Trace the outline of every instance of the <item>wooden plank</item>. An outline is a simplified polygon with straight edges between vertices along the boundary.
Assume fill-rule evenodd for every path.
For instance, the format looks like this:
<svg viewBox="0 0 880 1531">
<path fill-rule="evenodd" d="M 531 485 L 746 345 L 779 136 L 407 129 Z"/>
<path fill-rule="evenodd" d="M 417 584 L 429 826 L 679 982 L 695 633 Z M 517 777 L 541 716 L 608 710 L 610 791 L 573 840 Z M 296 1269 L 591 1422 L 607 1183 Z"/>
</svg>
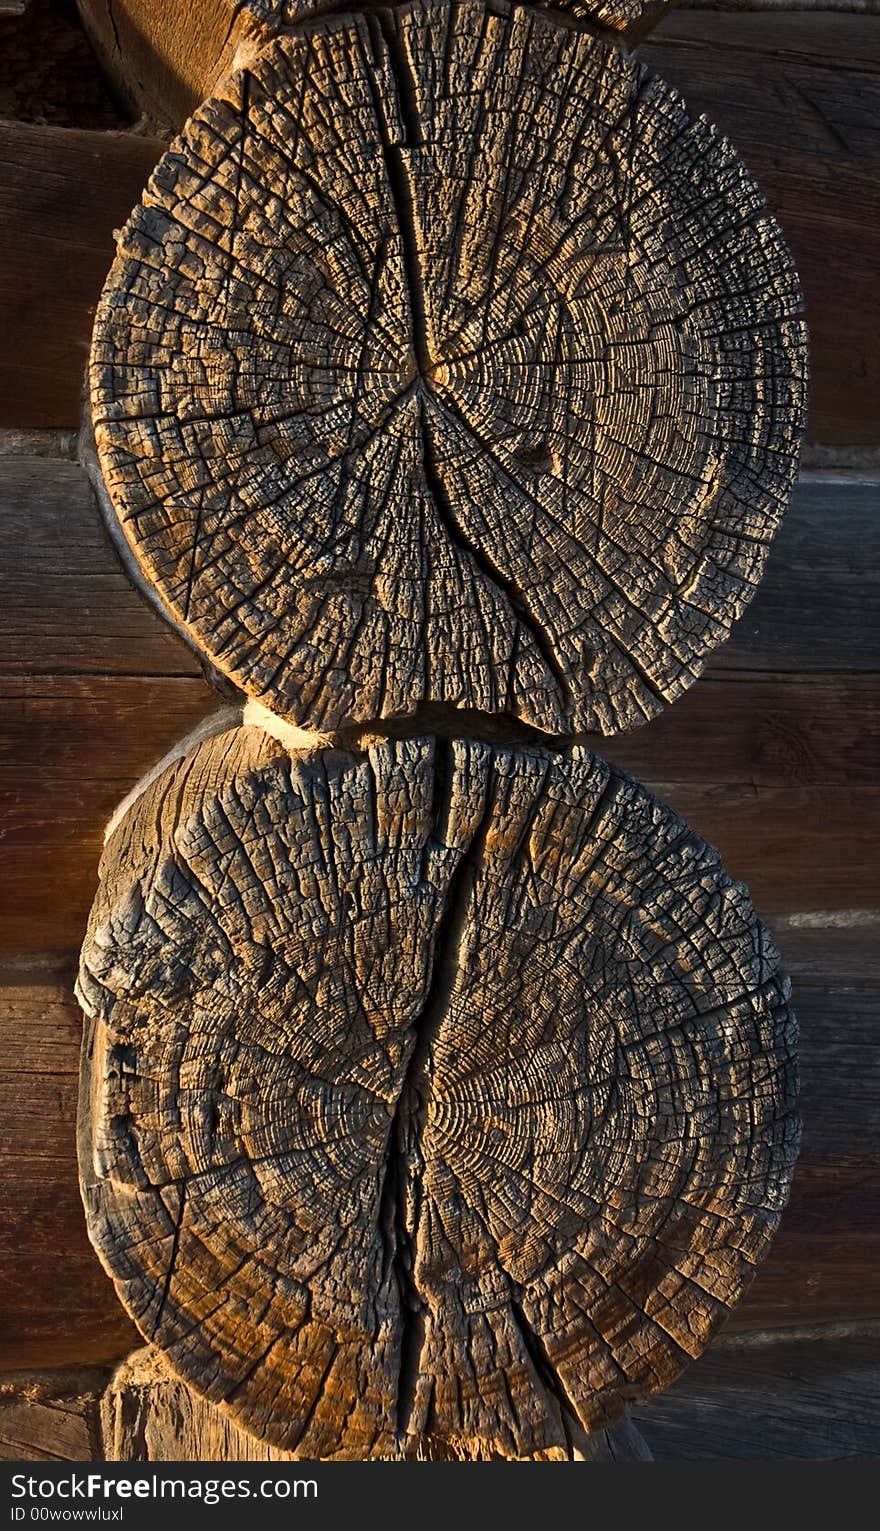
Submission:
<svg viewBox="0 0 880 1531">
<path fill-rule="evenodd" d="M 787 970 L 798 974 L 799 982 L 846 986 L 856 981 L 880 987 L 880 915 L 877 911 L 850 909 L 838 911 L 815 911 L 774 918 L 774 931 Z"/>
<path fill-rule="evenodd" d="M 88 479 L 78 463 L 22 455 L 0 459 L 0 672 L 70 674 L 194 676 L 202 673 L 197 659 L 131 586 L 105 532 Z"/>
<path fill-rule="evenodd" d="M 0 1460 L 13 1462 L 32 1461 L 69 1462 L 102 1460 L 103 1454 L 100 1414 L 100 1400 L 106 1377 L 104 1372 L 91 1369 L 18 1373 L 8 1378 L 0 1377 Z"/>
<path fill-rule="evenodd" d="M 877 671 L 880 667 L 880 480 L 816 472 L 802 476 L 771 551 L 758 592 L 730 638 L 712 657 L 711 673 L 742 669 L 766 671 Z"/>
<path fill-rule="evenodd" d="M 749 1330 L 766 1326 L 880 1317 L 880 1006 L 880 985 L 873 970 L 877 959 L 877 929 L 862 927 L 858 946 L 849 928 L 821 932 L 828 967 L 839 971 L 842 961 L 849 967 L 845 982 L 819 980 L 799 963 L 797 950 L 784 930 L 778 933 L 780 950 L 794 980 L 794 1003 L 800 1027 L 800 1108 L 803 1124 L 802 1154 L 796 1169 L 791 1201 L 768 1258 L 730 1324 L 732 1330 Z"/>
<path fill-rule="evenodd" d="M 113 257 L 113 230 L 123 224 L 165 145 L 148 138 L 116 132 L 99 133 L 0 121 L 0 426 L 77 426 L 81 413 L 81 393 L 94 307 Z"/>
<path fill-rule="evenodd" d="M 729 873 L 748 884 L 756 907 L 765 915 L 822 908 L 880 907 L 880 794 L 876 787 L 760 787 L 752 785 L 679 784 L 652 779 L 647 784 L 708 841 L 719 849 Z M 723 744 L 714 739 L 713 748 L 723 750 Z"/>
<path fill-rule="evenodd" d="M 732 1332 L 758 1331 L 768 1327 L 880 1318 L 880 1179 L 875 1138 L 868 1146 L 874 1157 L 860 1159 L 858 1146 L 849 1158 L 818 1161 L 803 1157 L 797 1165 L 791 1200 L 766 1262 L 762 1265 L 751 1288 L 727 1325 Z"/>
<path fill-rule="evenodd" d="M 69 990 L 53 986 L 8 988 L 0 993 L 0 1255 L 0 1370 L 81 1362 L 98 1363 L 115 1359 L 129 1347 L 136 1336 L 88 1242 L 76 1176 L 75 1135 L 80 1016 Z"/>
<path fill-rule="evenodd" d="M 875 344 L 880 284 L 880 244 L 875 237 L 880 214 L 880 22 L 874 17 L 799 13 L 748 15 L 705 14 L 691 11 L 670 14 L 642 47 L 641 54 L 650 67 L 681 89 L 693 110 L 707 113 L 731 138 L 755 176 L 781 224 L 801 274 L 812 341 L 813 374 L 809 436 L 828 443 L 877 443 L 880 426 L 880 352 Z"/>
<path fill-rule="evenodd" d="M 0 847 L 0 870 L 7 896 L 0 938 L 0 952 L 7 955 L 43 951 L 73 952 L 79 946 L 95 887 L 104 826 L 122 795 L 201 717 L 215 709 L 219 700 L 203 680 L 97 677 L 0 678 L 0 708 L 3 714 L 0 771 L 0 820 L 5 832 Z"/>
<path fill-rule="evenodd" d="M 880 1452 L 880 1331 L 872 1327 L 863 1332 L 803 1333 L 793 1337 L 775 1335 L 760 1343 L 722 1339 L 701 1358 L 669 1390 L 635 1411 L 634 1418 L 657 1461 L 692 1460 L 875 1460 Z"/>
</svg>

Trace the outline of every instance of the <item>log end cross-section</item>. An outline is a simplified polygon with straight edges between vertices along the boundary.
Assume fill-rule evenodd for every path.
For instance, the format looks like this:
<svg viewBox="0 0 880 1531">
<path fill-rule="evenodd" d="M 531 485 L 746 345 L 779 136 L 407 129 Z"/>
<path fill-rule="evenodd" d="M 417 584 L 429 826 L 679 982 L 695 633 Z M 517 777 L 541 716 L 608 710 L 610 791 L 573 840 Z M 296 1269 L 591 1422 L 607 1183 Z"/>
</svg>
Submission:
<svg viewBox="0 0 880 1531">
<path fill-rule="evenodd" d="M 730 143 L 622 50 L 524 7 L 422 0 L 390 13 L 320 18 L 274 40 L 197 112 L 163 160 L 125 230 L 97 318 L 91 368 L 92 418 L 110 503 L 135 562 L 174 619 L 237 687 L 296 724 L 321 729 L 411 715 L 425 702 L 510 716 L 550 734 L 634 727 L 687 689 L 753 593 L 793 478 L 804 408 L 805 344 L 798 284 L 779 232 Z"/>
<path fill-rule="evenodd" d="M 581 748 L 568 753 L 424 738 L 292 756 L 261 730 L 245 727 L 210 738 L 151 782 L 109 837 L 78 985 L 88 1020 L 82 1093 L 81 1172 L 91 1235 L 131 1315 L 184 1379 L 253 1433 L 283 1449 L 321 1458 L 568 1453 L 700 1353 L 748 1283 L 785 1203 L 795 1149 L 793 1021 L 771 941 L 713 851 L 642 788 Z"/>
</svg>

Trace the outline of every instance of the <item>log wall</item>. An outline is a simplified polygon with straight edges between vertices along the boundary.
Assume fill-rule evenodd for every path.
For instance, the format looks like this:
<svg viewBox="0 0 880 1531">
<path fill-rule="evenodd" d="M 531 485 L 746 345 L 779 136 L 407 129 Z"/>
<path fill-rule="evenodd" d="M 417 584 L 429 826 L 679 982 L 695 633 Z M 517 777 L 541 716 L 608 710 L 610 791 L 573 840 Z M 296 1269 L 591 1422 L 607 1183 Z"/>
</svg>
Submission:
<svg viewBox="0 0 880 1531">
<path fill-rule="evenodd" d="M 721 1342 L 639 1420 L 655 1457 L 876 1456 L 876 1398 L 880 1364 L 880 784 L 877 774 L 880 679 L 880 352 L 876 344 L 880 244 L 880 16 L 776 9 L 771 13 L 690 10 L 666 18 L 643 55 L 729 132 L 769 196 L 801 268 L 813 338 L 812 412 L 804 472 L 759 594 L 730 641 L 685 699 L 642 730 L 598 745 L 603 754 L 650 784 L 721 851 L 729 870 L 747 881 L 792 974 L 802 1031 L 804 1144 L 790 1207 L 770 1257 Z M 118 799 L 171 744 L 221 704 L 192 657 L 129 585 L 110 548 L 74 446 L 91 316 L 120 226 L 164 144 L 158 138 L 101 126 L 53 126 L 5 118 L 0 131 L 0 1029 L 0 1456 L 83 1458 L 113 1451 L 110 1404 L 99 1404 L 112 1367 L 140 1343 L 86 1241 L 73 1151 L 79 1018 L 70 987 L 94 884 L 103 826 Z M 140 1453 L 174 1454 L 165 1426 L 169 1381 L 156 1382 L 156 1421 L 140 1419 Z M 149 1413 L 151 1384 L 140 1376 L 139 1408 Z"/>
</svg>

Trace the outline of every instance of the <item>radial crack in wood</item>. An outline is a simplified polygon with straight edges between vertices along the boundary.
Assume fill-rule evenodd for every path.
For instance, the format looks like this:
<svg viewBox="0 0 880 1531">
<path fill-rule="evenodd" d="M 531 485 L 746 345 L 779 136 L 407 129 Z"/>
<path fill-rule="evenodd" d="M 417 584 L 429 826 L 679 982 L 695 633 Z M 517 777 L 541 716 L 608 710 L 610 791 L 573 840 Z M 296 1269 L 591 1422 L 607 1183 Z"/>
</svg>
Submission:
<svg viewBox="0 0 880 1531">
<path fill-rule="evenodd" d="M 337 1459 L 435 1454 L 520 1458 L 545 1450 L 576 1456 L 585 1437 L 673 1378 L 703 1348 L 747 1285 L 785 1204 L 796 1146 L 794 1024 L 772 942 L 713 851 L 640 786 L 579 747 L 568 754 L 426 738 L 381 742 L 364 753 L 322 749 L 295 756 L 259 729 L 244 727 L 212 737 L 150 784 L 108 840 L 78 982 L 87 1023 L 81 1095 L 80 1170 L 91 1236 L 131 1315 L 184 1379 L 258 1437 L 299 1455 Z"/>
<path fill-rule="evenodd" d="M 276 42 L 197 113 L 158 169 L 126 229 L 98 312 L 90 373 L 95 437 L 113 511 L 142 573 L 222 673 L 292 723 L 318 729 L 412 714 L 423 701 L 509 714 L 546 732 L 614 731 L 640 723 L 687 689 L 753 593 L 791 485 L 804 411 L 805 346 L 798 285 L 779 232 L 729 143 L 627 55 L 532 11 L 423 0 L 391 15 L 324 19 Z"/>
</svg>

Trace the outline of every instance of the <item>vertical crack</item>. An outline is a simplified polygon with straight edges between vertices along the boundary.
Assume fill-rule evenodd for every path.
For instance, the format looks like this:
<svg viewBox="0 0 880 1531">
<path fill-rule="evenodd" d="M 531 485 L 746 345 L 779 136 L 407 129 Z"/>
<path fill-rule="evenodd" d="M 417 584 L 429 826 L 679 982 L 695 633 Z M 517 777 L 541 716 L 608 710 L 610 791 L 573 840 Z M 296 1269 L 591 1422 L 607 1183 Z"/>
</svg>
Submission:
<svg viewBox="0 0 880 1531">
<path fill-rule="evenodd" d="M 427 1305 L 418 1285 L 415 1272 L 425 1167 L 422 1144 L 433 1078 L 432 1053 L 458 978 L 473 894 L 483 857 L 492 814 L 491 800 L 487 797 L 483 816 L 450 879 L 445 909 L 437 927 L 432 974 L 422 1009 L 412 1023 L 413 1040 L 387 1142 L 387 1163 L 379 1199 L 379 1229 L 387 1251 L 384 1276 L 393 1275 L 399 1294 L 401 1327 L 397 1389 L 396 1426 L 399 1442 L 409 1433 L 417 1396 L 427 1325 Z M 452 753 L 449 743 L 438 748 L 436 764 L 434 837 L 439 839 L 448 814 Z"/>
<path fill-rule="evenodd" d="M 384 10 L 366 16 L 375 69 L 368 69 L 367 74 L 380 136 L 390 197 L 401 244 L 404 276 L 411 319 L 411 338 L 418 372 L 424 377 L 430 373 L 432 365 L 428 340 L 424 282 L 419 254 L 415 204 L 404 151 L 423 142 L 418 113 L 414 78 L 393 15 Z M 386 63 L 394 84 L 404 138 L 402 143 L 395 142 L 389 130 L 386 110 L 373 74 L 380 69 Z"/>
<path fill-rule="evenodd" d="M 454 545 L 463 549 L 471 558 L 485 579 L 502 592 L 521 626 L 530 636 L 547 670 L 556 683 L 563 706 L 570 713 L 573 703 L 569 681 L 550 640 L 534 620 L 517 586 L 498 566 L 484 550 L 467 537 L 456 515 L 441 472 L 425 403 L 422 398 L 421 416 L 422 452 L 426 483 L 438 515 Z"/>
<path fill-rule="evenodd" d="M 152 1327 L 154 1335 L 158 1333 L 160 1323 L 163 1316 L 169 1295 L 178 1257 L 181 1231 L 186 1207 L 187 1185 L 186 1181 L 181 1181 L 179 1188 L 179 1203 L 172 1238 L 172 1244 L 160 1299 Z"/>
<path fill-rule="evenodd" d="M 573 1404 L 563 1386 L 542 1338 L 530 1324 L 521 1305 L 511 1294 L 509 1300 L 510 1311 L 528 1357 L 539 1380 L 558 1407 L 561 1425 L 565 1438 L 569 1459 L 573 1459 L 576 1446 L 576 1435 L 583 1433 L 583 1429 Z"/>
</svg>

